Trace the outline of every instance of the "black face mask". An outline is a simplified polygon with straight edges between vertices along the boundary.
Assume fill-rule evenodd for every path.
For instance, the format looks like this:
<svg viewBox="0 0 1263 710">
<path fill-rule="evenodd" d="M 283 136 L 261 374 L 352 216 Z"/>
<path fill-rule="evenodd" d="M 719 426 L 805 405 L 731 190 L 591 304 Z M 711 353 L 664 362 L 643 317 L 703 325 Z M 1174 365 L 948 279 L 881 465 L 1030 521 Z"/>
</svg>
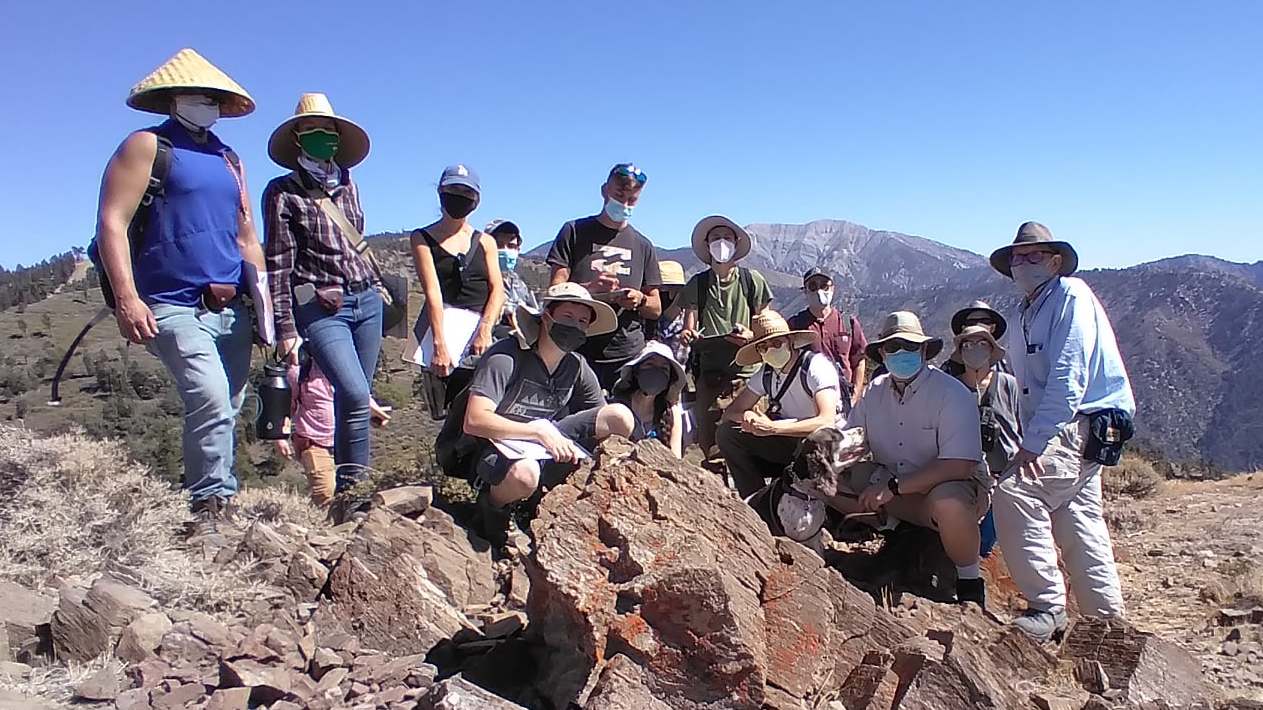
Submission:
<svg viewBox="0 0 1263 710">
<path fill-rule="evenodd" d="M 655 396 L 663 392 L 668 388 L 670 381 L 670 374 L 666 369 L 656 368 L 638 371 L 636 375 L 637 383 L 640 390 L 647 395 Z"/>
<path fill-rule="evenodd" d="M 555 321 L 550 326 L 548 332 L 550 338 L 557 347 L 564 352 L 572 352 L 583 346 L 588 338 L 584 329 L 572 324 Z"/>
<path fill-rule="evenodd" d="M 473 212 L 477 205 L 477 199 L 453 193 L 448 193 L 444 192 L 439 194 L 440 204 L 443 212 L 454 219 L 463 219 Z"/>
</svg>

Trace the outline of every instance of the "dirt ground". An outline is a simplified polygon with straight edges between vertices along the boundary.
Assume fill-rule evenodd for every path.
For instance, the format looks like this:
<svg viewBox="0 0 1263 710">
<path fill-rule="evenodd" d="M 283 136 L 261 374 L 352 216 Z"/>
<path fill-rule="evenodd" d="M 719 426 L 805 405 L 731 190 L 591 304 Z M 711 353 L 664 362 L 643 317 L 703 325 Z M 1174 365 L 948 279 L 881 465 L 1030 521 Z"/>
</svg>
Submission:
<svg viewBox="0 0 1263 710">
<path fill-rule="evenodd" d="M 1123 531 L 1115 533 L 1115 548 L 1130 618 L 1140 627 L 1178 642 L 1200 658 L 1208 680 L 1233 696 L 1263 700 L 1263 596 L 1263 506 L 1258 505 L 1263 494 L 1263 471 L 1218 482 L 1165 481 L 1154 496 L 1139 500 L 1123 499 L 1114 502 L 1115 514 L 1124 518 Z M 1257 614 L 1234 615 L 1231 611 L 1261 608 Z"/>
</svg>

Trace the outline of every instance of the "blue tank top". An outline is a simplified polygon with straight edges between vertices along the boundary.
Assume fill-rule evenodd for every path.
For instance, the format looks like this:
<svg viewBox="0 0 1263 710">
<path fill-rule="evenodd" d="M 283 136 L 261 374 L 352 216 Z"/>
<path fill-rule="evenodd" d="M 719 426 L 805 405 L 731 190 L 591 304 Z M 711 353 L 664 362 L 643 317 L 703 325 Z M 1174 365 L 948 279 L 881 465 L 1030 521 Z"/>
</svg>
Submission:
<svg viewBox="0 0 1263 710">
<path fill-rule="evenodd" d="M 146 301 L 183 306 L 197 306 L 206 287 L 210 283 L 241 284 L 242 256 L 237 243 L 239 214 L 242 207 L 240 184 L 225 155 L 227 148 L 212 132 L 205 144 L 198 144 L 178 122 L 169 120 L 149 130 L 170 140 L 173 146 L 171 165 L 162 196 L 153 202 L 140 249 L 134 262 L 134 277 L 139 295 Z"/>
</svg>

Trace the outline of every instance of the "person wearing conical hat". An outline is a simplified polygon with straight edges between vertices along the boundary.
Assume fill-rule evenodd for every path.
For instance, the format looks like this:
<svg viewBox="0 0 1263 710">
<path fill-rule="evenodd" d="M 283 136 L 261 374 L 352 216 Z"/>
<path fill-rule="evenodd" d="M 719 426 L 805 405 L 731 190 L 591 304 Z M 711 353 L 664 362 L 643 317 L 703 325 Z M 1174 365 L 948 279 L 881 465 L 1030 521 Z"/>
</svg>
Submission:
<svg viewBox="0 0 1263 710">
<path fill-rule="evenodd" d="M 239 486 L 234 471 L 234 428 L 249 373 L 252 327 L 239 291 L 254 286 L 256 298 L 266 298 L 248 273 L 263 274 L 264 258 L 251 216 L 244 172 L 235 153 L 210 129 L 220 117 L 241 117 L 253 111 L 254 102 L 242 87 L 192 49 L 183 49 L 133 87 L 126 101 L 130 108 L 167 117 L 161 124 L 132 133 L 118 148 L 105 168 L 93 247 L 113 294 L 115 315 L 120 332 L 131 342 L 142 343 L 163 362 L 176 384 L 185 408 L 183 434 L 184 486 L 189 492 L 193 510 L 201 520 L 219 519 Z"/>
<path fill-rule="evenodd" d="M 849 495 L 843 493 L 830 500 L 830 505 L 844 514 L 879 512 L 890 518 L 937 530 L 947 554 L 957 568 L 956 597 L 961 602 L 973 602 L 985 607 L 985 587 L 979 570 L 980 522 L 987 510 L 992 480 L 983 460 L 977 396 L 952 377 L 928 364 L 944 348 L 942 339 L 926 335 L 916 314 L 900 310 L 887 316 L 877 339 L 868 344 L 867 356 L 884 364 L 887 372 L 875 378 L 847 419 L 846 427 L 862 427 L 875 466 L 853 468 Z"/>
<path fill-rule="evenodd" d="M 1011 332 L 1009 358 L 1021 392 L 1022 440 L 995 495 L 994 510 L 997 534 L 1013 577 L 1029 607 L 1014 623 L 1022 632 L 1039 641 L 1050 640 L 1066 630 L 1066 583 L 1058 562 L 1064 564 L 1081 613 L 1093 617 L 1118 617 L 1124 614 L 1124 602 L 1109 531 L 1102 513 L 1101 466 L 1117 464 L 1124 444 L 1134 431 L 1135 398 L 1108 315 L 1088 284 L 1072 275 L 1078 267 L 1078 254 L 1070 243 L 1055 239 L 1048 227 L 1037 222 L 1021 223 L 1012 243 L 995 250 L 989 259 L 994 269 L 1013 281 L 1021 299 L 1010 321 L 1021 326 Z"/>
<path fill-rule="evenodd" d="M 800 442 L 819 428 L 836 424 L 841 414 L 839 373 L 827 357 L 813 352 L 819 334 L 806 330 L 791 330 L 783 317 L 768 308 L 754 317 L 751 340 L 736 351 L 735 360 L 741 366 L 760 365 L 758 369 L 725 410 L 716 438 L 737 491 L 746 499 L 765 486 L 765 477 L 778 475 L 791 460 Z M 767 414 L 757 411 L 755 407 L 764 396 L 768 398 Z"/>
<path fill-rule="evenodd" d="M 694 227 L 691 238 L 692 252 L 706 267 L 691 277 L 665 314 L 672 319 L 678 311 L 685 315 L 685 327 L 680 340 L 690 345 L 689 369 L 694 381 L 697 393 L 691 410 L 696 420 L 696 440 L 704 456 L 711 460 L 715 452 L 717 426 L 724 408 L 757 367 L 757 357 L 750 366 L 734 363 L 735 352 L 750 341 L 752 318 L 765 309 L 772 299 L 772 292 L 763 275 L 756 270 L 740 266 L 739 262 L 751 253 L 753 243 L 751 235 L 732 220 L 721 215 L 710 215 L 700 220 Z"/>
<path fill-rule="evenodd" d="M 320 92 L 302 94 L 293 114 L 276 126 L 267 144 L 270 158 L 288 171 L 267 184 L 262 199 L 269 282 L 273 283 L 272 302 L 278 339 L 277 355 L 297 363 L 299 337 L 333 387 L 335 410 L 334 456 L 337 467 L 337 491 L 343 490 L 364 474 L 370 458 L 370 389 L 381 348 L 383 311 L 382 284 L 371 258 L 353 247 L 365 227 L 358 189 L 350 173 L 369 154 L 370 142 L 366 131 L 353 121 L 335 113 L 329 98 Z"/>
</svg>

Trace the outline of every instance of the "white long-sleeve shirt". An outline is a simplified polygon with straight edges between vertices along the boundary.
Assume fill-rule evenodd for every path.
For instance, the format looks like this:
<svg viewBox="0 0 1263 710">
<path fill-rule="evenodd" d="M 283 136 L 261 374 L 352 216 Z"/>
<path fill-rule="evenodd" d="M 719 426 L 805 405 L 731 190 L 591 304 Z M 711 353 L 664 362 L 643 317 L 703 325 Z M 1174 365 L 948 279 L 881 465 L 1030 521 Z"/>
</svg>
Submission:
<svg viewBox="0 0 1263 710">
<path fill-rule="evenodd" d="M 1135 415 L 1135 400 L 1112 327 L 1102 305 L 1085 281 L 1072 277 L 1059 277 L 1045 285 L 1032 303 L 1022 302 L 1010 323 L 1021 324 L 1021 328 L 1010 328 L 1007 338 L 1009 342 L 1009 358 L 1020 387 L 1023 430 L 1022 449 L 1041 454 L 1049 442 L 1079 414 L 1088 414 L 1107 409 L 1121 409 Z"/>
</svg>

